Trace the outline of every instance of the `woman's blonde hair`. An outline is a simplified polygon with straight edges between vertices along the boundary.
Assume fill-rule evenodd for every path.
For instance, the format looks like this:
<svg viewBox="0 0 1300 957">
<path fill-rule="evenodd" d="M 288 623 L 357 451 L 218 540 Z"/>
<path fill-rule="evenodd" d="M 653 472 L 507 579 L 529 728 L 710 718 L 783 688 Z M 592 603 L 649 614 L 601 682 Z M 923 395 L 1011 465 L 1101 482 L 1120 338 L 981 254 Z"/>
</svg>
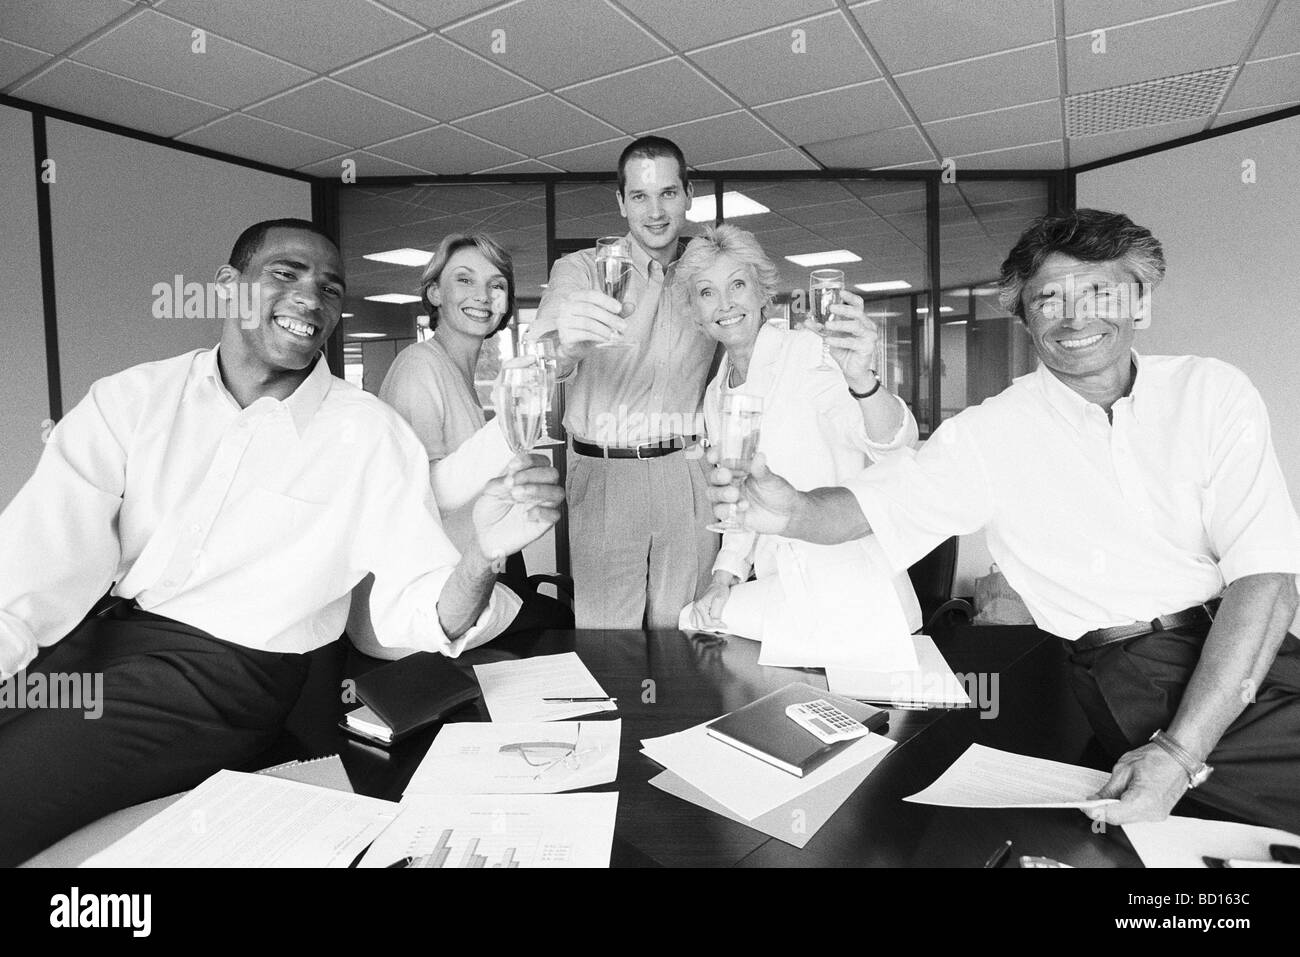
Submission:
<svg viewBox="0 0 1300 957">
<path fill-rule="evenodd" d="M 507 283 L 507 298 L 505 312 L 498 326 L 489 333 L 489 337 L 504 329 L 514 314 L 515 289 L 512 258 L 502 246 L 486 234 L 455 233 L 444 237 L 422 273 L 420 283 L 420 295 L 423 302 L 430 310 L 430 329 L 436 328 L 438 320 L 438 307 L 433 304 L 430 294 L 431 289 L 437 285 L 450 258 L 460 249 L 476 247 L 494 267 L 500 271 Z"/>
<path fill-rule="evenodd" d="M 750 269 L 767 301 L 771 301 L 778 291 L 780 275 L 778 269 L 767 256 L 752 233 L 733 225 L 724 223 L 719 225 L 706 227 L 702 234 L 691 240 L 676 266 L 674 284 L 678 295 L 684 303 L 691 304 L 690 288 L 695 277 L 712 266 L 719 256 L 726 255 Z"/>
</svg>

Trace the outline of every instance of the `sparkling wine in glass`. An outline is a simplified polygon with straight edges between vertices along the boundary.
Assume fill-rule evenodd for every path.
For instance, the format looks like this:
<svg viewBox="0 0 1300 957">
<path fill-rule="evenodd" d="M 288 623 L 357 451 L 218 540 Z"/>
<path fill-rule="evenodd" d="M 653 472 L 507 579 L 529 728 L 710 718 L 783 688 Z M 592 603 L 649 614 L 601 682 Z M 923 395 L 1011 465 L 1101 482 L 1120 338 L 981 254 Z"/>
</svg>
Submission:
<svg viewBox="0 0 1300 957">
<path fill-rule="evenodd" d="M 835 269 L 818 269 L 810 273 L 810 319 L 819 325 L 823 343 L 821 361 L 813 370 L 821 372 L 832 372 L 837 368 L 831 361 L 826 323 L 832 318 L 830 307 L 841 302 L 840 296 L 845 286 L 845 277 L 843 271 Z"/>
<path fill-rule="evenodd" d="M 597 277 L 602 292 L 623 304 L 632 273 L 632 262 L 627 237 L 611 236 L 598 239 L 596 261 Z M 597 347 L 628 346 L 635 344 L 626 340 L 622 333 L 612 339 L 604 342 L 597 343 Z"/>
<path fill-rule="evenodd" d="M 739 490 L 747 477 L 759 442 L 763 403 L 759 397 L 733 393 L 723 397 L 721 422 L 718 436 L 714 437 L 714 445 L 719 449 L 720 465 L 730 471 L 732 485 Z M 707 525 L 708 530 L 722 533 L 745 530 L 736 519 L 737 505 L 731 504 L 729 517 L 725 521 Z"/>
<path fill-rule="evenodd" d="M 546 406 L 545 372 L 540 362 L 532 357 L 510 359 L 503 364 L 495 391 L 495 405 L 507 443 L 514 454 L 531 452 L 542 433 Z"/>
<path fill-rule="evenodd" d="M 556 387 L 558 340 L 553 336 L 548 336 L 524 343 L 524 354 L 534 357 L 543 367 L 545 398 L 545 414 L 549 416 L 553 407 L 553 398 Z M 543 433 L 536 443 L 535 447 L 557 446 L 564 444 L 561 440 L 550 435 L 548 422 L 543 418 Z"/>
</svg>

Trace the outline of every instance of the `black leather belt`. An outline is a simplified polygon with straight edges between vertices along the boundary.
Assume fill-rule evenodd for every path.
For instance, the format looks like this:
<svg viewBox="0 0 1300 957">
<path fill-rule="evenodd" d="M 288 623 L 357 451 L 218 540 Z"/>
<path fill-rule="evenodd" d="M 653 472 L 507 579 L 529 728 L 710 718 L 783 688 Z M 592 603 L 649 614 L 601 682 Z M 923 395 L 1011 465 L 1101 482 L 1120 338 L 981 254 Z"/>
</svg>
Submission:
<svg viewBox="0 0 1300 957">
<path fill-rule="evenodd" d="M 1094 630 L 1086 633 L 1071 644 L 1076 651 L 1088 651 L 1123 640 L 1170 629 L 1211 623 L 1218 608 L 1220 599 L 1216 598 L 1206 603 L 1148 621 L 1141 621 L 1130 624 Z"/>
<path fill-rule="evenodd" d="M 648 443 L 632 447 L 604 447 L 584 442 L 575 438 L 571 440 L 575 452 L 588 457 L 619 459 L 647 459 L 670 454 L 683 449 L 695 442 L 695 438 L 672 437 L 674 438 L 655 443 Z"/>
</svg>

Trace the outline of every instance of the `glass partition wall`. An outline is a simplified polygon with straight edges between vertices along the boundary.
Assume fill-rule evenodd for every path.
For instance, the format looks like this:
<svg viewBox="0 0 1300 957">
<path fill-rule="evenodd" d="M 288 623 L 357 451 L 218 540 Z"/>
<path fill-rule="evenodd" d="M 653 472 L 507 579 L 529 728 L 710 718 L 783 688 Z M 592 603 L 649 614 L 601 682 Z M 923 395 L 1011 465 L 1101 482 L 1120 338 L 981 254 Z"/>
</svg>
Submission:
<svg viewBox="0 0 1300 957">
<path fill-rule="evenodd" d="M 797 321 L 811 270 L 825 264 L 844 271 L 847 286 L 863 296 L 884 337 L 883 378 L 911 407 L 926 438 L 943 419 L 1000 391 L 1035 364 L 1024 325 L 997 305 L 996 281 L 1002 261 L 1029 220 L 1066 203 L 1065 179 L 1059 171 L 958 172 L 956 182 L 945 182 L 939 171 L 840 172 L 712 172 L 696 175 L 688 235 L 705 222 L 731 222 L 753 232 L 780 272 L 780 291 L 770 321 Z M 503 244 L 514 259 L 516 313 L 509 327 L 485 347 L 475 378 L 481 401 L 491 416 L 491 384 L 502 360 L 516 354 L 546 284 L 551 263 L 566 252 L 593 245 L 596 238 L 627 231 L 615 198 L 616 180 L 613 174 L 521 174 L 510 176 L 388 177 L 324 186 L 328 205 L 334 202 L 349 286 L 343 320 L 331 346 L 336 369 L 340 356 L 345 377 L 374 394 L 398 351 L 429 335 L 428 307 L 419 299 L 419 273 L 442 237 L 454 232 L 486 232 Z M 567 570 L 564 528 L 539 563 L 535 546 L 528 560 L 532 571 Z M 559 401 L 548 418 L 549 434 L 563 437 Z"/>
</svg>

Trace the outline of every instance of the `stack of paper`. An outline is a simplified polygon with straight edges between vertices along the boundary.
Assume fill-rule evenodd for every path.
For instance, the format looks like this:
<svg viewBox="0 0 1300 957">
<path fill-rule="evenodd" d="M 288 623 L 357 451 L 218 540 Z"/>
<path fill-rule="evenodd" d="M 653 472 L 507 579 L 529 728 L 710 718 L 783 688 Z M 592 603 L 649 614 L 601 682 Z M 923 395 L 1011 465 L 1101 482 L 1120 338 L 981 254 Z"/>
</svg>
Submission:
<svg viewBox="0 0 1300 957">
<path fill-rule="evenodd" d="M 655 787 L 802 848 L 892 748 L 893 742 L 875 733 L 861 738 L 801 778 L 767 764 L 709 735 L 704 723 L 682 732 L 643 741 L 643 754 L 669 769 L 650 780 Z"/>
<path fill-rule="evenodd" d="M 862 701 L 908 708 L 946 708 L 967 707 L 972 704 L 969 695 L 929 636 L 917 635 L 912 638 L 916 661 L 915 666 L 894 670 L 869 670 L 828 665 L 826 670 L 828 686 L 831 692 Z"/>
<path fill-rule="evenodd" d="M 1300 848 L 1300 836 L 1279 830 L 1243 824 L 1170 816 L 1165 821 L 1127 824 L 1122 827 L 1146 867 L 1204 868 L 1206 856 L 1228 862 L 1228 867 L 1296 867 L 1274 861 L 1269 845 L 1286 845 Z"/>
<path fill-rule="evenodd" d="M 616 706 L 576 654 L 570 652 L 473 666 L 485 704 L 493 721 L 518 722 L 561 720 L 598 712 L 616 710 Z M 594 701 L 547 701 L 558 698 L 602 699 Z"/>
<path fill-rule="evenodd" d="M 618 795 L 613 793 L 565 795 L 415 795 L 404 798 L 399 815 L 368 850 L 359 867 L 385 868 L 397 865 L 415 868 L 532 868 L 609 867 Z"/>
<path fill-rule="evenodd" d="M 1116 799 L 1096 799 L 1092 798 L 1111 777 L 1107 772 L 1001 751 L 973 743 L 933 784 L 904 800 L 916 803 L 963 808 L 1087 808 L 1116 803 Z"/>
</svg>

